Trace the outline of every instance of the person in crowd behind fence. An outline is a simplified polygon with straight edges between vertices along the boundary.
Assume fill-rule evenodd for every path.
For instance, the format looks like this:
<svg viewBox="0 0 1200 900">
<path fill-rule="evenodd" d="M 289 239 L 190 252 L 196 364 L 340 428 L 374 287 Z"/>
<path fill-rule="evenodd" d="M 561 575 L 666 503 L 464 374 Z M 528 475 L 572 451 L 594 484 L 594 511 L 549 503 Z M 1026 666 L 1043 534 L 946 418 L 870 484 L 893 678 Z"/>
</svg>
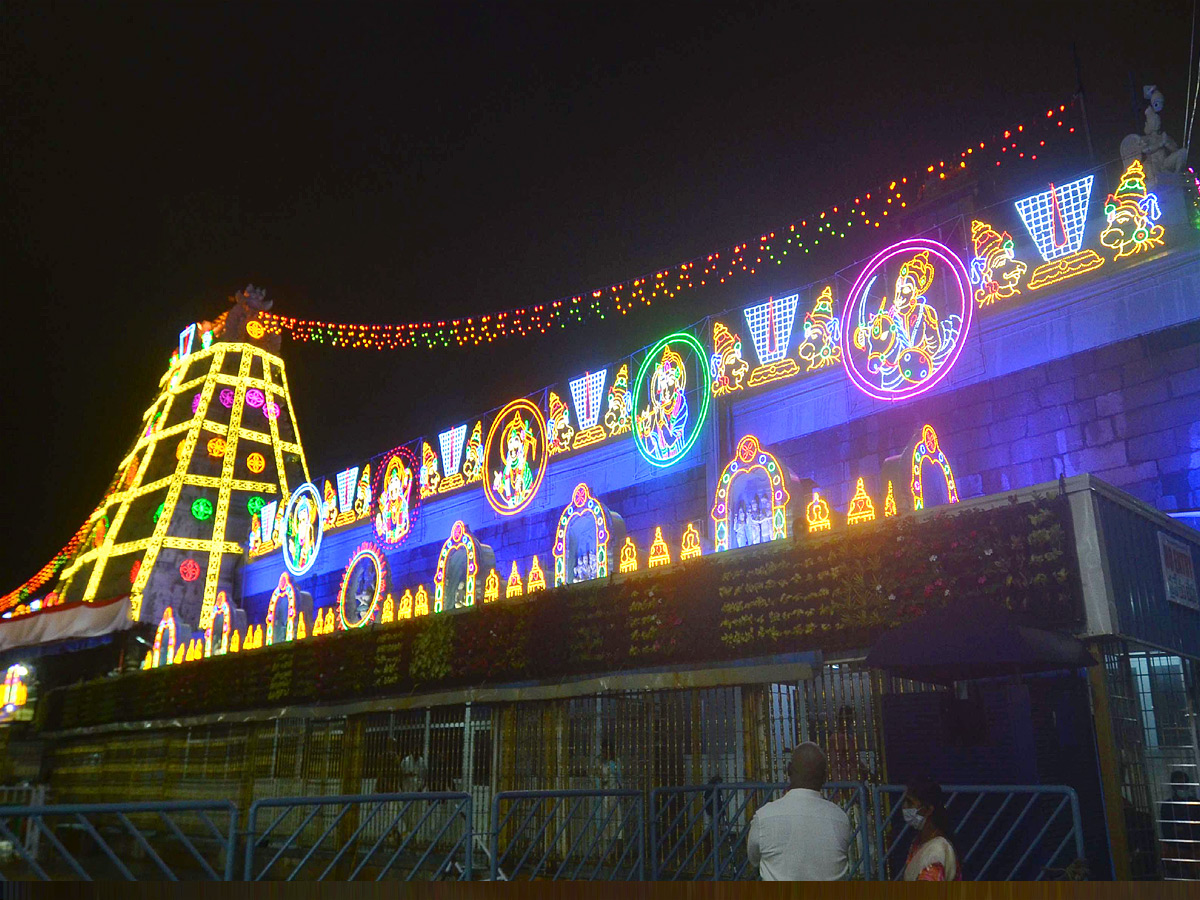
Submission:
<svg viewBox="0 0 1200 900">
<path fill-rule="evenodd" d="M 614 791 L 622 789 L 621 767 L 615 752 L 610 744 L 606 743 L 602 746 L 601 753 L 593 774 L 596 788 L 601 791 Z M 621 826 L 622 808 L 618 798 L 610 796 L 601 797 L 597 810 L 605 847 L 610 848 L 623 837 L 623 830 Z"/>
<path fill-rule="evenodd" d="M 1171 775 L 1171 799 L 1160 804 L 1159 813 L 1162 841 L 1163 874 L 1166 879 L 1200 879 L 1200 803 L 1197 799 L 1194 783 L 1185 771 L 1176 768 Z"/>
<path fill-rule="evenodd" d="M 805 742 L 793 749 L 788 771 L 790 788 L 782 798 L 764 805 L 755 813 L 750 826 L 747 848 L 749 863 L 758 866 L 762 880 L 785 881 L 828 881 L 844 879 L 848 874 L 848 850 L 851 838 L 851 826 L 846 812 L 820 795 L 827 773 L 827 760 L 824 752 L 815 743 Z"/>
<path fill-rule="evenodd" d="M 908 854 L 904 875 L 905 881 L 955 881 L 963 878 L 954 844 L 954 836 L 942 789 L 938 784 L 927 781 L 911 784 L 907 787 L 903 803 L 902 815 L 906 825 L 917 832 Z"/>
</svg>

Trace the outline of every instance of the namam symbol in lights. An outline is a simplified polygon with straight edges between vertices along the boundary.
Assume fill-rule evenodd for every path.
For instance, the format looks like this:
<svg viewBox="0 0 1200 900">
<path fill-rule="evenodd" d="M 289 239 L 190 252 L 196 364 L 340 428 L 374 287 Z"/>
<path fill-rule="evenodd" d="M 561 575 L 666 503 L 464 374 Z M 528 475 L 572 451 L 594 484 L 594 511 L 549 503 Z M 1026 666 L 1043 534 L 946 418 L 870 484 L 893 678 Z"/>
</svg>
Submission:
<svg viewBox="0 0 1200 900">
<path fill-rule="evenodd" d="M 657 526 L 649 553 L 647 567 L 650 568 L 669 565 L 671 562 L 670 552 L 667 544 L 663 536 L 661 526 Z"/>
<path fill-rule="evenodd" d="M 864 269 L 853 287 L 842 320 L 842 361 L 851 380 L 864 393 L 881 400 L 903 400 L 917 395 L 932 388 L 950 371 L 961 352 L 971 322 L 973 307 L 969 293 L 969 276 L 960 258 L 943 245 L 927 238 L 902 241 L 877 254 Z M 876 285 L 884 284 L 890 270 L 896 273 L 891 297 L 873 292 Z"/>
<path fill-rule="evenodd" d="M 699 558 L 702 554 L 702 549 L 699 531 L 694 523 L 688 523 L 683 534 L 681 542 L 681 550 L 679 558 L 681 562 L 692 559 Z"/>
<path fill-rule="evenodd" d="M 475 605 L 476 577 L 478 573 L 478 556 L 476 543 L 463 521 L 459 520 L 453 524 L 450 537 L 444 542 L 439 554 L 434 583 L 434 612 L 439 613 L 445 609 L 447 565 L 451 554 L 458 550 L 464 550 L 466 554 L 466 570 L 462 596 L 453 598 L 455 607 Z"/>
<path fill-rule="evenodd" d="M 627 536 L 620 552 L 619 567 L 619 572 L 623 574 L 637 571 L 638 567 L 638 563 L 636 547 L 631 537 Z"/>
<path fill-rule="evenodd" d="M 602 369 L 596 372 L 585 372 L 584 375 L 570 381 L 569 386 L 573 404 L 580 429 L 574 439 L 573 448 L 577 450 L 597 443 L 605 439 L 606 433 L 604 426 L 599 421 L 603 400 L 607 369 Z"/>
<path fill-rule="evenodd" d="M 806 508 L 806 518 L 808 531 L 812 533 L 831 530 L 832 526 L 829 507 L 826 501 L 820 497 L 819 492 L 814 490 L 812 502 Z"/>
<path fill-rule="evenodd" d="M 853 525 L 876 520 L 875 508 L 872 501 L 865 489 L 864 478 L 858 477 L 855 492 L 850 502 L 847 514 L 847 525 Z"/>
<path fill-rule="evenodd" d="M 205 656 L 208 657 L 225 654 L 228 650 L 232 623 L 232 610 L 227 598 L 225 591 L 219 591 L 205 628 L 204 640 Z M 214 624 L 218 615 L 221 619 L 221 635 L 214 646 Z"/>
<path fill-rule="evenodd" d="M 279 581 L 270 598 L 266 618 L 266 644 L 271 645 L 274 641 L 275 624 L 278 614 L 279 600 L 286 600 L 285 614 L 286 618 L 285 641 L 293 641 L 294 633 L 297 604 L 296 592 L 286 572 L 280 574 Z"/>
<path fill-rule="evenodd" d="M 1165 232 L 1163 226 L 1155 224 L 1161 215 L 1158 199 L 1155 194 L 1147 192 L 1145 175 L 1141 162 L 1135 159 L 1123 174 L 1119 188 L 1107 197 L 1105 205 L 1107 227 L 1100 236 L 1100 241 L 1103 246 L 1117 251 L 1113 261 L 1138 254 L 1163 245 Z"/>
<path fill-rule="evenodd" d="M 370 542 L 364 542 L 357 547 L 344 571 L 337 597 L 337 617 L 342 629 L 347 630 L 363 627 L 374 621 L 381 600 L 387 589 L 387 563 L 382 549 Z"/>
<path fill-rule="evenodd" d="M 787 507 L 790 497 L 785 487 L 782 468 L 774 456 L 761 448 L 757 437 L 748 434 L 739 442 L 735 458 L 725 468 L 720 477 L 710 514 L 715 525 L 715 548 L 717 552 L 762 541 L 764 530 L 769 541 L 787 538 Z M 733 489 L 735 482 L 755 472 L 763 473 L 769 484 L 769 498 L 753 495 L 751 506 L 739 502 L 737 510 L 733 509 Z M 755 540 L 748 539 L 749 518 L 752 514 L 753 508 Z M 769 523 L 766 529 L 762 528 L 759 521 L 769 514 Z"/>
<path fill-rule="evenodd" d="M 760 364 L 751 374 L 748 382 L 751 387 L 793 376 L 799 372 L 798 364 L 787 355 L 800 294 L 794 294 L 783 298 L 769 298 L 767 302 L 745 308 L 744 313 Z"/>
<path fill-rule="evenodd" d="M 970 265 L 970 283 L 980 286 L 974 291 L 974 299 L 980 308 L 1020 294 L 1019 283 L 1028 266 L 1015 258 L 1013 240 L 1007 231 L 998 232 L 991 226 L 981 221 L 976 220 L 971 223 L 971 236 L 974 252 Z"/>
<path fill-rule="evenodd" d="M 812 310 L 805 314 L 803 325 L 803 341 L 799 348 L 798 355 L 807 362 L 807 371 L 811 372 L 839 363 L 841 359 L 840 337 L 841 333 L 841 323 L 834 314 L 833 307 L 832 289 L 827 286 L 822 291 L 815 302 Z"/>
<path fill-rule="evenodd" d="M 1102 267 L 1104 260 L 1093 249 L 1081 250 L 1094 176 L 1088 176 L 1061 186 L 1049 185 L 1049 190 L 1017 201 L 1015 206 L 1045 263 L 1034 270 L 1027 284 L 1032 291 Z"/>
<path fill-rule="evenodd" d="M 518 569 L 516 561 L 514 561 L 507 581 L 505 597 L 509 599 L 521 597 L 523 593 L 522 579 Z"/>
<path fill-rule="evenodd" d="M 491 507 L 502 515 L 512 515 L 526 508 L 536 495 L 545 474 L 546 442 L 546 426 L 541 412 L 536 405 L 524 398 L 510 403 L 497 414 L 489 431 L 484 454 L 491 476 L 484 481 L 485 494 Z"/>
<path fill-rule="evenodd" d="M 419 468 L 415 455 L 405 447 L 398 447 L 385 456 L 377 470 L 380 480 L 374 492 L 377 498 L 374 526 L 377 537 L 390 547 L 396 547 L 403 543 L 412 532 L 422 499 L 417 483 Z"/>
<path fill-rule="evenodd" d="M 563 510 L 557 526 L 553 551 L 554 561 L 554 587 L 584 579 L 580 576 L 586 572 L 588 578 L 607 578 L 609 574 L 608 544 L 610 538 L 608 518 L 601 504 L 592 496 L 586 483 L 579 483 L 573 491 L 571 503 Z M 573 520 L 584 517 L 590 517 L 594 526 L 594 549 L 581 544 L 580 551 L 586 559 L 576 558 L 571 573 L 573 577 L 568 578 L 569 529 Z M 592 574 L 592 555 L 595 561 Z"/>
<path fill-rule="evenodd" d="M 912 460 L 912 471 L 911 490 L 914 510 L 922 510 L 925 505 L 925 496 L 922 469 L 924 463 L 929 462 L 939 468 L 945 480 L 948 503 L 957 503 L 959 499 L 956 485 L 950 464 L 940 447 L 940 442 L 934 428 L 928 424 L 922 427 L 921 438 L 914 449 Z"/>
<path fill-rule="evenodd" d="M 441 494 L 462 486 L 465 482 L 465 477 L 461 470 L 463 452 L 467 425 L 461 424 L 439 434 L 438 439 L 441 452 L 442 466 L 442 476 L 438 490 Z"/>
<path fill-rule="evenodd" d="M 712 396 L 723 396 L 742 389 L 745 378 L 749 370 L 749 365 L 743 358 L 741 335 L 731 332 L 723 323 L 714 320 L 713 329 L 713 341 L 714 351 L 710 358 L 710 376 L 712 380 Z"/>
<path fill-rule="evenodd" d="M 689 451 L 699 436 L 708 411 L 711 388 L 705 349 L 692 334 L 679 331 L 661 340 L 646 353 L 634 389 L 634 407 L 637 411 L 636 424 L 636 442 L 642 457 L 655 466 L 663 467 L 673 465 Z M 691 398 L 699 407 L 693 419 L 689 403 L 689 382 L 691 373 L 703 384 L 692 383 Z"/>
</svg>

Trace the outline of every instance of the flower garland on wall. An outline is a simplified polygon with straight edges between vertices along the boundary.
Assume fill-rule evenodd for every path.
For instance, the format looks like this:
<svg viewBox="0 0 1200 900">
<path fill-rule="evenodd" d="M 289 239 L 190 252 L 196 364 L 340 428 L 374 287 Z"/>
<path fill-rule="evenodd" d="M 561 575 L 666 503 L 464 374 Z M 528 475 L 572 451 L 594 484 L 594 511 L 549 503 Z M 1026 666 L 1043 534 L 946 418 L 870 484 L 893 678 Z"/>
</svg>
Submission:
<svg viewBox="0 0 1200 900">
<path fill-rule="evenodd" d="M 613 315 L 626 315 L 634 308 L 677 297 L 680 293 L 755 275 L 770 265 L 780 266 L 789 253 L 810 253 L 825 240 L 842 239 L 855 228 L 876 228 L 921 199 L 928 190 L 964 175 L 1000 166 L 1005 162 L 1036 161 L 1048 138 L 1075 134 L 1080 130 L 1071 121 L 1077 113 L 1075 99 L 1035 117 L 962 149 L 956 158 L 944 159 L 882 183 L 877 189 L 833 205 L 748 241 L 701 255 L 655 272 L 543 304 L 448 320 L 385 324 L 343 323 L 297 318 L 264 311 L 259 318 L 269 334 L 289 333 L 293 340 L 342 348 L 385 350 L 483 345 L 502 338 L 527 337 Z"/>
<path fill-rule="evenodd" d="M 1079 618 L 1078 578 L 1065 499 L 1057 498 L 988 509 L 954 510 L 923 518 L 890 518 L 804 540 L 768 542 L 739 552 L 707 555 L 687 564 L 539 592 L 531 599 L 493 602 L 460 615 L 426 616 L 216 657 L 197 665 L 176 665 L 60 689 L 38 708 L 42 727 L 56 729 L 308 702 L 323 702 L 453 686 L 553 678 L 664 664 L 707 663 L 813 649 L 830 651 L 866 648 L 881 631 L 963 597 L 982 596 L 1014 611 L 1025 620 L 1047 627 L 1071 625 Z"/>
</svg>

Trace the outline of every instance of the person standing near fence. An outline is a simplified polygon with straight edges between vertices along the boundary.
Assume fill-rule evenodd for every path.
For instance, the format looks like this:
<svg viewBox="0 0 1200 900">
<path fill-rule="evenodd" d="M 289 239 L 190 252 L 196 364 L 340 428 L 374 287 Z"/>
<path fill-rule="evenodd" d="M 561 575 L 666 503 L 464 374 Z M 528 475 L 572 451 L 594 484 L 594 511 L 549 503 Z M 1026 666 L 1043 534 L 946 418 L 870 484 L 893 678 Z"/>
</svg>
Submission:
<svg viewBox="0 0 1200 900">
<path fill-rule="evenodd" d="M 605 791 L 614 791 L 622 789 L 620 764 L 611 746 L 606 743 L 603 747 L 594 774 L 595 783 L 598 790 Z M 606 847 L 611 845 L 622 837 L 622 830 L 619 823 L 621 812 L 619 798 L 608 796 L 603 796 L 598 809 Z"/>
<path fill-rule="evenodd" d="M 954 835 L 941 786 L 932 782 L 921 782 L 907 786 L 902 813 L 906 825 L 917 832 L 909 851 L 904 874 L 904 881 L 951 881 L 962 880 L 962 873 L 953 843 Z"/>
<path fill-rule="evenodd" d="M 790 787 L 783 797 L 761 807 L 754 815 L 749 831 L 747 850 L 749 862 L 758 867 L 761 879 L 776 881 L 828 881 L 844 879 L 849 874 L 848 853 L 851 837 L 851 826 L 846 812 L 820 795 L 827 776 L 827 756 L 816 743 L 805 742 L 793 750 L 788 770 Z"/>
</svg>

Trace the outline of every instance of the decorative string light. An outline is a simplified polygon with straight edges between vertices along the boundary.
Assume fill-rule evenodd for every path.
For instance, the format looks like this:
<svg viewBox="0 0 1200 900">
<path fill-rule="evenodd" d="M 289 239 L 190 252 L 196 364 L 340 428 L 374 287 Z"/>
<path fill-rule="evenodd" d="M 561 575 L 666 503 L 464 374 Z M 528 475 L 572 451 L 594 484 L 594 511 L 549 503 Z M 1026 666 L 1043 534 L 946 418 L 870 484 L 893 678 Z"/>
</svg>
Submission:
<svg viewBox="0 0 1200 900">
<path fill-rule="evenodd" d="M 483 345 L 500 339 L 528 337 L 588 321 L 626 315 L 633 309 L 676 298 L 679 294 L 759 274 L 772 265 L 779 266 L 790 253 L 807 254 L 834 239 L 843 239 L 855 228 L 877 228 L 893 214 L 920 200 L 925 189 L 1006 162 L 1035 161 L 1050 135 L 1075 135 L 1078 129 L 1066 123 L 1068 109 L 1074 110 L 1074 101 L 1050 109 L 1028 126 L 1022 123 L 986 140 L 974 142 L 953 158 L 941 160 L 887 182 L 887 186 L 843 201 L 773 231 L 764 232 L 755 240 L 736 243 L 731 248 L 700 255 L 676 265 L 590 291 L 531 306 L 446 320 L 382 324 L 346 323 L 290 317 L 270 312 L 259 313 L 265 333 L 288 333 L 293 340 L 341 348 L 385 350 Z"/>
</svg>

